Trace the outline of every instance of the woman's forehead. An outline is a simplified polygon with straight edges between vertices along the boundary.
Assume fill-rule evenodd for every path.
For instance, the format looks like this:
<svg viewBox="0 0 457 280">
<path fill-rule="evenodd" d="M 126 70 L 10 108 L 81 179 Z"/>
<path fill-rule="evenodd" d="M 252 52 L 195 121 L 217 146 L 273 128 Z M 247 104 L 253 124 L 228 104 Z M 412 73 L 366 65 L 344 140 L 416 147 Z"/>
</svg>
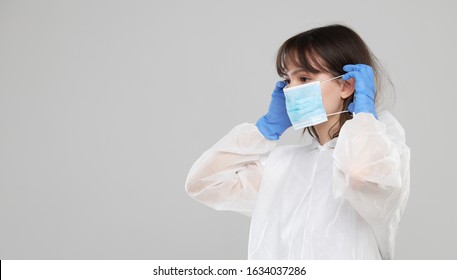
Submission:
<svg viewBox="0 0 457 280">
<path fill-rule="evenodd" d="M 283 58 L 283 65 L 284 73 L 290 76 L 291 75 L 299 72 L 314 73 L 320 72 L 326 70 L 325 63 L 323 63 L 322 59 L 313 53 L 308 52 L 303 54 L 299 56 L 296 51 L 294 52 L 290 52 L 286 54 Z"/>
<path fill-rule="evenodd" d="M 287 55 L 284 59 L 284 69 L 286 73 L 286 74 L 291 75 L 297 72 L 304 71 L 305 71 L 305 68 L 301 65 L 300 65 L 298 57 L 296 54 L 295 55 L 294 53 L 292 58 L 290 55 Z"/>
</svg>

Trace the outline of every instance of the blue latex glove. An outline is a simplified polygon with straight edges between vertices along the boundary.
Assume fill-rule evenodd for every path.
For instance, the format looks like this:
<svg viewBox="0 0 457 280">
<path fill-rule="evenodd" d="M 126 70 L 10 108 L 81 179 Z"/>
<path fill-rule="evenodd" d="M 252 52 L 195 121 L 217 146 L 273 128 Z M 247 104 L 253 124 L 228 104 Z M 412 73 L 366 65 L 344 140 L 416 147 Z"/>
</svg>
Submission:
<svg viewBox="0 0 457 280">
<path fill-rule="evenodd" d="M 283 81 L 278 81 L 272 95 L 269 107 L 268 113 L 263 116 L 257 121 L 256 125 L 259 130 L 267 139 L 272 140 L 278 140 L 284 131 L 292 125 L 288 116 L 285 103 L 285 98 L 284 94 L 283 89 L 287 84 Z"/>
<path fill-rule="evenodd" d="M 378 118 L 375 109 L 375 94 L 374 73 L 372 67 L 368 65 L 362 64 L 352 65 L 348 64 L 343 67 L 343 70 L 348 72 L 342 76 L 342 80 L 347 80 L 351 78 L 355 78 L 355 88 L 354 101 L 349 104 L 348 110 L 353 113 L 357 113 L 364 112 L 371 113 L 377 120 Z"/>
</svg>

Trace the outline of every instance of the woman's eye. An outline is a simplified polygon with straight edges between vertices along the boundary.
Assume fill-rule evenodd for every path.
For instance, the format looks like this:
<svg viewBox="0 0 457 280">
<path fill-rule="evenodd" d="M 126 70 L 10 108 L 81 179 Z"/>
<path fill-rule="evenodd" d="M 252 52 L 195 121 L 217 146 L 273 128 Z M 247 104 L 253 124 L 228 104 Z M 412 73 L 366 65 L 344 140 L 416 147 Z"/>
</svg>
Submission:
<svg viewBox="0 0 457 280">
<path fill-rule="evenodd" d="M 308 82 L 310 79 L 306 77 L 300 77 L 300 81 L 303 82 Z"/>
<path fill-rule="evenodd" d="M 284 79 L 284 82 L 287 84 L 291 83 L 290 82 L 290 80 L 286 79 Z"/>
</svg>

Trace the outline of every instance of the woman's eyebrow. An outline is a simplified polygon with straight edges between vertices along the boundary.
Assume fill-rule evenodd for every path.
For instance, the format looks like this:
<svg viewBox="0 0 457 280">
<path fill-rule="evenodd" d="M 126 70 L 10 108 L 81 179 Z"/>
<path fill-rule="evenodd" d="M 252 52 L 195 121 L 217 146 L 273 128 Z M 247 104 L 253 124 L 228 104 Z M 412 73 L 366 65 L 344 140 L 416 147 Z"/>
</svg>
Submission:
<svg viewBox="0 0 457 280">
<path fill-rule="evenodd" d="M 302 68 L 298 68 L 287 72 L 286 75 L 290 77 L 292 75 L 298 72 L 306 72 L 306 70 Z"/>
</svg>

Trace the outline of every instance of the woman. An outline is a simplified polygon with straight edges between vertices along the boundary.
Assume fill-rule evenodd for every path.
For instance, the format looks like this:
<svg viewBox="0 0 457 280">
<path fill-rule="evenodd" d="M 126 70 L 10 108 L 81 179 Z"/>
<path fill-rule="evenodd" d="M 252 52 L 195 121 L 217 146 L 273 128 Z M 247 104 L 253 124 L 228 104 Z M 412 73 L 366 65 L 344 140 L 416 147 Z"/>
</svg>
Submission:
<svg viewBox="0 0 457 280">
<path fill-rule="evenodd" d="M 405 142 L 404 130 L 394 117 L 386 111 L 377 112 L 377 104 L 382 96 L 380 70 L 375 58 L 361 38 L 350 28 L 340 25 L 331 25 L 314 29 L 295 35 L 282 44 L 277 54 L 277 72 L 284 80 L 277 83 L 272 95 L 268 112 L 254 124 L 244 123 L 237 126 L 206 152 L 193 164 L 187 179 L 185 189 L 191 197 L 217 210 L 230 210 L 252 216 L 249 240 L 248 259 L 393 259 L 396 232 L 409 195 L 410 151 Z M 308 145 L 293 145 L 277 146 L 277 141 L 284 131 L 293 125 L 296 129 L 305 126 L 312 136 L 312 143 Z"/>
</svg>

